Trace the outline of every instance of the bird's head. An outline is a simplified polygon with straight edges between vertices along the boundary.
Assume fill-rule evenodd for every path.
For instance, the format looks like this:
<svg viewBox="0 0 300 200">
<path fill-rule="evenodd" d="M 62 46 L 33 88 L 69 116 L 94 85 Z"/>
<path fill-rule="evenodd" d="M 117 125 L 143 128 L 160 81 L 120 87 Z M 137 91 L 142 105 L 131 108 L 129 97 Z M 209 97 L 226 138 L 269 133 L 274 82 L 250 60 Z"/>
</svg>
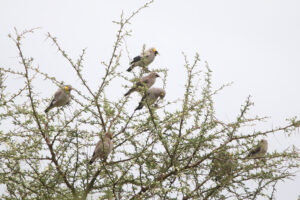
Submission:
<svg viewBox="0 0 300 200">
<path fill-rule="evenodd" d="M 154 72 L 152 72 L 151 71 L 150 76 L 155 77 L 155 78 L 160 77 L 158 73 Z"/>
<path fill-rule="evenodd" d="M 111 132 L 107 132 L 105 135 L 105 137 L 112 139 L 112 133 Z"/>
<path fill-rule="evenodd" d="M 263 139 L 259 141 L 261 142 L 260 143 L 264 145 L 265 144 L 267 144 L 267 140 Z"/>
<path fill-rule="evenodd" d="M 160 98 L 163 99 L 165 97 L 166 93 L 163 89 L 160 93 Z"/>
<path fill-rule="evenodd" d="M 149 49 L 154 53 L 155 57 L 157 55 L 159 55 L 158 51 L 154 48 Z"/>
<path fill-rule="evenodd" d="M 72 86 L 70 85 L 66 85 L 62 88 L 67 92 L 70 92 L 72 90 Z"/>
</svg>

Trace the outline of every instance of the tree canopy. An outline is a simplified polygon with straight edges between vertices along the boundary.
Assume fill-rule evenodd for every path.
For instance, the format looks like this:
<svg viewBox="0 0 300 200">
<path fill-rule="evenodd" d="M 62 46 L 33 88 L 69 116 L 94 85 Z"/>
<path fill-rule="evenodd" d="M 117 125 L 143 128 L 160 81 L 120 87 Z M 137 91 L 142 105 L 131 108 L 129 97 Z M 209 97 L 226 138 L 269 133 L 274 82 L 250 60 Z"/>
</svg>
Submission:
<svg viewBox="0 0 300 200">
<path fill-rule="evenodd" d="M 185 91 L 172 101 L 161 101 L 156 105 L 149 105 L 139 111 L 128 108 L 128 103 L 132 98 L 122 94 L 117 101 L 107 98 L 109 85 L 121 79 L 128 82 L 127 86 L 120 85 L 120 89 L 130 87 L 133 82 L 145 74 L 143 70 L 138 70 L 134 73 L 126 72 L 126 68 L 121 66 L 120 59 L 123 55 L 121 48 L 126 49 L 126 39 L 130 34 L 126 27 L 132 18 L 152 2 L 149 2 L 127 17 L 122 13 L 119 21 L 115 22 L 119 28 L 110 58 L 100 64 L 105 67 L 105 72 L 97 84 L 96 90 L 92 88 L 82 73 L 84 69 L 85 48 L 76 60 L 72 59 L 60 44 L 58 39 L 48 32 L 47 39 L 51 41 L 63 58 L 67 60 L 70 66 L 76 73 L 75 81 L 81 81 L 83 90 L 73 88 L 71 95 L 71 105 L 53 109 L 47 115 L 43 112 L 50 99 L 39 98 L 39 92 L 35 88 L 38 83 L 38 79 L 51 82 L 61 88 L 64 82 L 42 71 L 31 57 L 22 48 L 22 43 L 30 33 L 34 34 L 36 29 L 27 30 L 9 35 L 18 50 L 19 66 L 13 67 L 0 67 L 0 181 L 6 192 L 0 194 L 1 199 L 256 199 L 260 197 L 273 200 L 277 183 L 293 177 L 299 165 L 299 152 L 294 148 L 288 148 L 282 152 L 269 152 L 262 158 L 246 158 L 250 150 L 263 138 L 275 133 L 290 135 L 300 124 L 295 118 L 290 118 L 285 126 L 259 131 L 248 128 L 267 119 L 263 117 L 252 117 L 248 114 L 252 104 L 250 97 L 246 99 L 234 121 L 225 123 L 216 117 L 213 97 L 228 84 L 216 89 L 212 87 L 211 79 L 212 73 L 208 64 L 204 62 L 205 68 L 198 66 L 202 61 L 197 53 L 191 61 L 184 53 L 186 76 Z M 88 164 L 96 144 L 107 132 L 112 132 L 113 149 L 106 161 L 97 160 L 92 166 Z M 20 85 L 13 93 L 5 79 L 12 77 L 24 79 L 24 85 Z M 168 68 L 153 69 L 163 78 L 163 89 L 167 86 Z M 135 78 L 130 78 L 132 73 Z"/>
</svg>

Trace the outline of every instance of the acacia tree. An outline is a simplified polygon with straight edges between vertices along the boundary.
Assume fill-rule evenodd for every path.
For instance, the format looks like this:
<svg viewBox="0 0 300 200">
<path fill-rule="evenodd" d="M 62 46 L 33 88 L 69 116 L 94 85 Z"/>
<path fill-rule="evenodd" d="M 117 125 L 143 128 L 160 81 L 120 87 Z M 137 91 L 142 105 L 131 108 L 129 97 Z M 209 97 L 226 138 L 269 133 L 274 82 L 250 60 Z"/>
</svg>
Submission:
<svg viewBox="0 0 300 200">
<path fill-rule="evenodd" d="M 42 112 L 51 99 L 41 99 L 35 89 L 35 79 L 42 78 L 60 87 L 62 86 L 62 81 L 43 72 L 34 64 L 34 59 L 24 52 L 21 43 L 28 33 L 33 33 L 34 29 L 19 33 L 16 29 L 14 35 L 9 35 L 19 53 L 20 65 L 14 68 L 0 67 L 0 156 L 0 181 L 5 191 L 0 195 L 1 199 L 135 199 L 256 199 L 260 197 L 273 199 L 277 183 L 295 176 L 295 169 L 299 167 L 299 154 L 293 147 L 281 152 L 273 152 L 260 159 L 245 159 L 246 155 L 258 140 L 270 134 L 277 133 L 290 135 L 300 124 L 295 118 L 289 120 L 286 126 L 263 131 L 252 131 L 248 127 L 266 119 L 262 117 L 248 117 L 248 111 L 253 104 L 248 97 L 235 120 L 229 123 L 222 122 L 215 115 L 213 97 L 227 85 L 214 89 L 211 84 L 211 72 L 207 64 L 205 69 L 199 67 L 200 59 L 197 53 L 192 62 L 184 55 L 187 78 L 184 94 L 178 95 L 182 97 L 172 102 L 160 102 L 159 107 L 149 106 L 141 111 L 134 111 L 128 114 L 128 103 L 130 97 L 120 97 L 116 102 L 106 98 L 106 90 L 112 82 L 124 79 L 131 85 L 128 73 L 120 67 L 121 49 L 126 47 L 124 41 L 130 32 L 125 29 L 132 18 L 151 3 L 150 1 L 127 18 L 122 14 L 120 20 L 116 23 L 119 27 L 111 56 L 107 62 L 102 62 L 106 69 L 96 90 L 92 90 L 88 82 L 83 75 L 85 49 L 76 61 L 71 59 L 55 37 L 48 33 L 47 37 L 55 45 L 62 57 L 66 59 L 77 75 L 73 80 L 80 80 L 83 90 L 72 90 L 72 106 L 67 109 L 54 109 L 46 115 Z M 98 161 L 91 165 L 87 165 L 96 143 L 108 130 L 113 133 L 114 148 L 107 161 Z M 18 91 L 11 93 L 6 83 L 6 77 L 16 77 L 24 79 L 25 84 L 20 87 Z M 231 159 L 229 171 L 211 161 L 221 156 L 226 160 Z M 166 84 L 167 69 L 157 69 L 158 72 L 163 72 L 164 88 Z M 134 75 L 136 79 L 142 76 L 142 72 Z M 198 79 L 202 80 L 201 85 L 195 84 Z M 171 110 L 169 105 L 176 106 L 176 110 Z"/>
</svg>

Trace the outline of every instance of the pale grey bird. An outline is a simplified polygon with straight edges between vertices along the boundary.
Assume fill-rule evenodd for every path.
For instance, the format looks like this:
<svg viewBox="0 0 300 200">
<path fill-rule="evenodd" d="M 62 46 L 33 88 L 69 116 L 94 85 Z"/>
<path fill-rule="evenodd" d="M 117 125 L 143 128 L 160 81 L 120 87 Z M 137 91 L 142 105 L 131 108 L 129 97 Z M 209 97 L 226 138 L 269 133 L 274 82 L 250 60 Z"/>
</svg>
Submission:
<svg viewBox="0 0 300 200">
<path fill-rule="evenodd" d="M 67 105 L 70 101 L 71 100 L 70 95 L 70 91 L 71 93 L 72 87 L 70 85 L 67 85 L 63 86 L 63 89 L 59 88 L 57 92 L 55 93 L 53 98 L 49 106 L 45 109 L 45 113 L 46 113 L 51 109 L 55 107 L 59 107 Z"/>
<path fill-rule="evenodd" d="M 300 120 L 293 122 L 292 125 L 297 128 L 298 127 L 300 127 Z"/>
<path fill-rule="evenodd" d="M 142 109 L 145 104 L 150 105 L 154 104 L 157 100 L 159 98 L 163 99 L 165 97 L 166 93 L 164 89 L 160 88 L 152 88 L 148 89 L 146 93 L 142 98 L 138 106 L 135 110 L 139 110 Z"/>
<path fill-rule="evenodd" d="M 155 72 L 152 72 L 148 74 L 149 75 L 143 76 L 139 81 L 138 80 L 135 84 L 124 96 L 130 95 L 133 92 L 137 91 L 142 92 L 144 90 L 146 90 L 150 88 L 155 82 L 157 77 L 161 77 Z"/>
<path fill-rule="evenodd" d="M 127 70 L 129 73 L 134 67 L 139 66 L 144 68 L 146 67 L 150 64 L 152 63 L 156 56 L 157 55 L 159 54 L 157 50 L 155 48 L 151 48 L 146 51 L 142 52 L 142 54 L 138 56 L 134 57 L 134 59 L 130 62 L 130 66 Z"/>
<path fill-rule="evenodd" d="M 267 140 L 263 139 L 262 139 L 255 148 L 251 149 L 248 155 L 247 154 L 247 158 L 259 158 L 263 157 L 266 153 L 268 149 L 268 144 Z"/>
<path fill-rule="evenodd" d="M 90 161 L 89 160 L 89 164 L 91 164 L 98 158 L 99 158 L 105 161 L 112 150 L 113 146 L 112 138 L 112 134 L 109 132 L 107 132 L 98 142 L 93 153 L 93 155 Z"/>
</svg>

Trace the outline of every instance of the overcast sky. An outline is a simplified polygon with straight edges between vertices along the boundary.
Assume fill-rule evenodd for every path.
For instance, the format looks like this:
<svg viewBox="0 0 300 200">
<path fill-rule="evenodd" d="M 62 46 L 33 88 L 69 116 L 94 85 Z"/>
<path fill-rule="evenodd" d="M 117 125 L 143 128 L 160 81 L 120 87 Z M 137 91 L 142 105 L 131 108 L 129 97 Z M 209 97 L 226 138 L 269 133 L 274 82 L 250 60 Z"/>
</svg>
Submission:
<svg viewBox="0 0 300 200">
<path fill-rule="evenodd" d="M 213 72 L 213 80 L 216 87 L 229 82 L 235 82 L 232 86 L 221 92 L 216 99 L 217 116 L 226 121 L 233 120 L 238 113 L 247 96 L 251 95 L 256 107 L 252 109 L 252 115 L 271 116 L 268 122 L 258 128 L 265 129 L 284 124 L 287 117 L 299 116 L 300 106 L 299 84 L 300 67 L 300 2 L 296 0 L 225 0 L 191 0 L 187 1 L 163 0 L 157 0 L 147 9 L 142 11 L 132 22 L 128 28 L 132 30 L 132 36 L 127 41 L 128 49 L 131 57 L 140 53 L 143 43 L 148 47 L 156 47 L 160 54 L 149 68 L 164 67 L 169 69 L 169 76 L 167 84 L 167 100 L 177 99 L 178 91 L 183 91 L 184 79 L 182 75 L 184 72 L 182 51 L 192 59 L 195 53 L 199 53 L 202 61 L 207 61 Z M 127 16 L 147 1 L 135 0 L 112 0 L 108 1 L 100 0 L 87 1 L 71 0 L 66 1 L 58 0 L 18 0 L 0 0 L 0 65 L 7 67 L 17 67 L 17 50 L 6 34 L 12 33 L 14 26 L 19 30 L 41 27 L 39 31 L 24 42 L 25 55 L 34 57 L 41 70 L 56 76 L 59 80 L 63 80 L 79 88 L 78 80 L 73 77 L 67 62 L 61 57 L 55 48 L 50 42 L 45 40 L 45 34 L 49 32 L 58 38 L 60 43 L 73 59 L 80 54 L 81 49 L 87 48 L 87 55 L 85 61 L 85 74 L 90 84 L 95 86 L 100 75 L 92 72 L 100 67 L 100 61 L 107 61 L 112 49 L 112 45 L 115 38 L 117 27 L 111 20 L 118 20 L 122 9 Z M 293 144 L 300 148 L 299 131 L 291 138 L 287 138 L 281 133 L 269 136 L 270 151 L 282 150 Z M 299 196 L 300 174 L 294 181 L 288 181 L 278 185 L 277 199 L 295 199 Z M 56 90 L 56 86 L 47 85 L 46 91 L 42 82 L 36 89 L 41 89 L 41 95 L 45 97 Z M 121 60 L 125 71 L 128 67 L 128 59 L 126 55 Z M 163 83 L 158 81 L 155 86 L 159 86 Z"/>
</svg>

